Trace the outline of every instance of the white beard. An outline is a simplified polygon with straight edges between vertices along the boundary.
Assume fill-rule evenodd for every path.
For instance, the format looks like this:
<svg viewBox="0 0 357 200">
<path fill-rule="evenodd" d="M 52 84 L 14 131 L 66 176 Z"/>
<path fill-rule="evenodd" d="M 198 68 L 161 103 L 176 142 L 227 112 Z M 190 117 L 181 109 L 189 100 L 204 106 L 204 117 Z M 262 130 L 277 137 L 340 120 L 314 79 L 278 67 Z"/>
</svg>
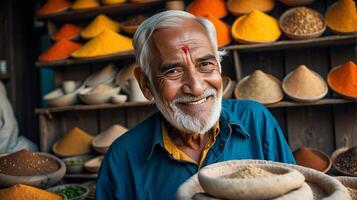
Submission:
<svg viewBox="0 0 357 200">
<path fill-rule="evenodd" d="M 158 109 L 169 123 L 177 129 L 186 133 L 194 135 L 200 133 L 205 133 L 211 129 L 215 125 L 219 119 L 221 110 L 221 105 L 222 95 L 217 96 L 217 90 L 213 88 L 210 88 L 204 91 L 200 96 L 196 97 L 189 95 L 184 95 L 177 97 L 173 100 L 171 104 L 165 104 L 160 97 L 156 91 L 154 87 L 151 87 L 155 101 L 156 105 Z M 213 97 L 213 105 L 205 112 L 206 114 L 202 115 L 200 111 L 193 111 L 194 115 L 187 115 L 181 110 L 177 106 L 178 103 L 181 103 L 199 100 L 209 96 Z M 203 119 L 199 114 L 204 117 Z M 222 92 L 219 93 L 222 94 Z"/>
</svg>

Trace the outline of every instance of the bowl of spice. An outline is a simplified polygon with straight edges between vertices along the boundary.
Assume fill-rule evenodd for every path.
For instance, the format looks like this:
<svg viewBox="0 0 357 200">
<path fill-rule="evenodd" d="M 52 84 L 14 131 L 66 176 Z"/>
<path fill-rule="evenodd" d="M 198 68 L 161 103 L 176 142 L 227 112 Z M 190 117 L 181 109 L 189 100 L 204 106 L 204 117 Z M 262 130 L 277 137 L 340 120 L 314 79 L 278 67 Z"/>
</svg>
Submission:
<svg viewBox="0 0 357 200">
<path fill-rule="evenodd" d="M 324 173 L 328 172 L 331 167 L 332 163 L 331 160 L 328 155 L 319 150 L 302 146 L 293 152 L 294 157 L 298 165 L 311 168 L 320 171 Z"/>
<path fill-rule="evenodd" d="M 353 100 L 357 100 L 357 66 L 354 62 L 350 61 L 340 66 L 332 68 L 327 77 L 327 81 L 330 88 L 336 93 L 345 98 L 351 99 Z"/>
<path fill-rule="evenodd" d="M 357 176 L 357 147 L 353 147 L 351 148 L 347 147 L 343 147 L 335 150 L 331 157 L 333 166 L 337 171 L 343 175 L 352 176 Z"/>
<path fill-rule="evenodd" d="M 93 140 L 91 144 L 92 144 L 93 149 L 100 153 L 106 153 L 106 152 L 111 144 L 119 137 L 126 133 L 128 129 L 118 124 L 116 124 L 105 130 L 96 136 Z"/>
<path fill-rule="evenodd" d="M 357 178 L 355 177 L 348 177 L 344 176 L 340 176 L 335 178 L 340 181 L 348 190 L 352 200 L 357 200 Z"/>
<path fill-rule="evenodd" d="M 66 171 L 66 167 L 63 161 L 52 155 L 45 153 L 26 151 L 28 150 L 22 150 L 9 154 L 4 154 L 0 156 L 0 187 L 9 187 L 15 185 L 19 183 L 33 186 L 42 188 L 46 188 L 56 183 L 62 179 Z"/>
<path fill-rule="evenodd" d="M 88 194 L 89 194 L 89 190 L 86 186 L 79 184 L 63 184 L 65 185 L 61 185 L 49 188 L 48 191 L 63 195 L 64 196 L 69 200 L 85 200 Z"/>
<path fill-rule="evenodd" d="M 266 165 L 257 165 L 250 164 L 246 165 L 238 166 L 233 167 L 229 165 L 225 165 L 213 167 L 208 166 L 201 169 L 198 173 L 198 180 L 205 192 L 214 197 L 226 199 L 269 199 L 281 196 L 301 187 L 304 183 L 305 177 L 297 170 L 281 166 L 282 167 L 274 167 Z M 313 193 L 310 191 L 311 197 Z"/>
<path fill-rule="evenodd" d="M 84 162 L 94 157 L 90 155 L 84 155 L 82 156 L 77 156 L 65 158 L 63 160 L 66 165 L 67 171 L 67 173 L 74 174 L 82 173 L 83 169 Z"/>
<path fill-rule="evenodd" d="M 103 155 L 96 157 L 89 160 L 84 163 L 84 166 L 87 171 L 91 172 L 96 173 L 98 172 L 101 165 L 101 163 L 104 157 Z"/>
<path fill-rule="evenodd" d="M 339 0 L 341 1 L 337 1 L 328 8 L 325 14 L 327 25 L 331 31 L 337 34 L 357 34 L 357 10 L 356 5 L 354 0 Z"/>
<path fill-rule="evenodd" d="M 306 7 L 298 7 L 296 8 L 292 8 L 284 12 L 281 16 L 279 20 L 279 25 L 284 34 L 291 39 L 298 40 L 308 39 L 320 37 L 326 29 L 326 23 L 322 15 L 316 11 Z"/>
<path fill-rule="evenodd" d="M 121 29 L 126 33 L 131 35 L 135 35 L 134 34 L 139 26 L 143 21 L 147 19 L 147 17 L 143 15 L 137 15 L 130 17 L 125 21 L 121 23 Z"/>
</svg>

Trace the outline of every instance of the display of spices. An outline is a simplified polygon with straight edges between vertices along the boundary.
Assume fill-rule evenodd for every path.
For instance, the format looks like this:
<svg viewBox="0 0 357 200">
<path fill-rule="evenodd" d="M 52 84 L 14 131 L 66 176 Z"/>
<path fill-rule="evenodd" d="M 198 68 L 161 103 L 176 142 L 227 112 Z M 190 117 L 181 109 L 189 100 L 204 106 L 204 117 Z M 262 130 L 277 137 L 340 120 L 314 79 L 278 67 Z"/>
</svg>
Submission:
<svg viewBox="0 0 357 200">
<path fill-rule="evenodd" d="M 89 152 L 90 152 L 90 146 L 92 141 L 94 137 L 88 133 L 77 127 L 76 127 L 72 129 L 58 141 L 54 144 L 53 149 L 53 151 L 57 154 L 61 156 L 72 156 L 85 154 Z"/>
<path fill-rule="evenodd" d="M 216 31 L 217 40 L 218 44 L 218 47 L 221 47 L 226 45 L 230 43 L 231 41 L 231 39 L 230 26 L 224 22 L 214 16 L 210 14 L 204 17 L 208 19 L 208 20 L 212 22 L 215 27 Z"/>
<path fill-rule="evenodd" d="M 105 15 L 104 14 L 100 14 L 86 27 L 82 30 L 81 35 L 82 38 L 87 40 L 93 38 L 97 36 L 105 30 L 110 30 L 115 32 L 119 32 L 120 28 L 120 27 L 119 23 L 111 19 Z"/>
<path fill-rule="evenodd" d="M 210 14 L 218 18 L 220 18 L 225 17 L 228 13 L 226 6 L 226 4 L 224 0 L 213 0 L 215 1 L 209 0 L 194 0 L 191 4 L 190 3 L 186 9 L 186 11 L 196 16 L 200 16 L 202 17 L 206 16 Z"/>
<path fill-rule="evenodd" d="M 282 99 L 284 95 L 281 89 L 280 83 L 278 82 L 276 78 L 271 75 L 269 75 L 260 70 L 255 70 L 253 74 L 248 77 L 242 79 L 237 86 L 238 92 L 236 90 L 236 98 L 243 99 L 254 100 L 264 104 L 269 103 L 273 103 Z"/>
<path fill-rule="evenodd" d="M 327 26 L 331 29 L 335 31 L 345 33 L 356 32 L 357 30 L 357 9 L 354 0 L 341 0 L 329 7 L 325 15 Z"/>
<path fill-rule="evenodd" d="M 105 130 L 96 136 L 92 143 L 93 146 L 104 147 L 109 147 L 116 139 L 124 134 L 128 129 L 118 124 L 116 124 Z"/>
<path fill-rule="evenodd" d="M 100 4 L 98 0 L 77 0 L 71 5 L 71 9 L 76 10 L 86 9 L 95 8 L 100 6 Z"/>
<path fill-rule="evenodd" d="M 64 199 L 63 197 L 55 193 L 40 189 L 30 186 L 21 184 L 17 184 L 13 186 L 5 189 L 0 189 L 0 199 L 3 200 L 9 199 L 10 200 L 60 200 Z"/>
<path fill-rule="evenodd" d="M 45 52 L 39 56 L 39 61 L 49 62 L 54 61 L 60 60 L 68 58 L 71 54 L 72 53 L 81 48 L 81 44 L 65 39 L 61 39 L 54 44 Z"/>
<path fill-rule="evenodd" d="M 357 175 L 357 147 L 353 147 L 338 155 L 335 160 L 335 167 L 336 165 L 339 169 L 339 170 L 349 173 L 347 174 Z"/>
<path fill-rule="evenodd" d="M 293 152 L 294 157 L 298 165 L 311 168 L 322 172 L 328 168 L 329 164 L 329 162 L 321 157 L 321 156 L 312 150 L 306 147 L 303 146 Z"/>
<path fill-rule="evenodd" d="M 124 3 L 128 0 L 103 0 L 101 1 L 104 5 L 108 5 L 117 4 Z"/>
<path fill-rule="evenodd" d="M 109 30 L 105 30 L 99 35 L 94 38 L 85 44 L 79 49 L 71 54 L 72 57 L 79 58 L 85 58 L 101 56 L 113 54 L 123 52 L 125 52 L 133 50 L 132 41 L 132 39 Z"/>
<path fill-rule="evenodd" d="M 36 15 L 40 16 L 52 14 L 65 11 L 71 6 L 71 3 L 67 0 L 47 0 L 47 1 L 41 8 L 36 11 Z"/>
<path fill-rule="evenodd" d="M 64 39 L 71 40 L 76 38 L 79 37 L 80 33 L 82 29 L 82 28 L 77 26 L 73 24 L 72 24 L 67 23 L 62 26 L 61 27 L 52 37 L 53 40 L 58 41 L 62 39 Z"/>
<path fill-rule="evenodd" d="M 258 10 L 253 10 L 252 12 L 246 15 L 240 17 L 234 21 L 232 28 L 232 34 L 233 38 L 239 42 L 244 41 L 253 43 L 270 42 L 276 41 L 280 37 L 281 33 L 279 28 L 278 21 L 274 18 Z"/>
<path fill-rule="evenodd" d="M 59 167 L 55 160 L 37 153 L 25 150 L 21 150 L 2 157 L 0 157 L 0 173 L 8 175 L 17 176 L 34 176 L 47 174 L 56 171 Z"/>
<path fill-rule="evenodd" d="M 336 92 L 343 95 L 351 97 L 357 97 L 357 66 L 354 62 L 350 61 L 337 68 L 332 69 L 328 76 L 327 80 L 330 87 Z"/>
<path fill-rule="evenodd" d="M 315 72 L 311 70 L 307 67 L 305 65 L 301 65 L 295 69 L 289 76 L 284 79 L 283 86 L 284 90 L 288 95 L 293 97 L 296 98 L 314 98 L 318 97 L 322 98 L 322 95 L 326 94 L 327 86 L 327 85 L 323 79 Z"/>
<path fill-rule="evenodd" d="M 273 175 L 274 174 L 270 172 L 260 168 L 256 167 L 255 167 L 252 165 L 248 165 L 244 167 L 233 173 L 222 177 L 222 178 L 247 179 L 255 178 L 260 177 L 265 177 Z"/>
<path fill-rule="evenodd" d="M 273 9 L 275 5 L 275 1 L 273 0 L 248 0 L 250 1 L 244 0 L 228 0 L 227 5 L 229 11 L 234 15 L 238 16 L 252 12 L 254 9 L 259 10 L 263 12 L 267 12 Z"/>
<path fill-rule="evenodd" d="M 357 189 L 349 188 L 351 187 L 346 187 L 348 190 L 352 200 L 357 200 Z"/>
<path fill-rule="evenodd" d="M 319 32 L 324 29 L 325 26 L 323 17 L 317 12 L 309 8 L 305 7 L 296 7 L 298 8 L 293 8 L 294 11 L 290 14 L 283 18 L 282 23 L 282 27 L 281 27 L 285 32 L 296 35 L 308 35 L 313 34 Z"/>
</svg>

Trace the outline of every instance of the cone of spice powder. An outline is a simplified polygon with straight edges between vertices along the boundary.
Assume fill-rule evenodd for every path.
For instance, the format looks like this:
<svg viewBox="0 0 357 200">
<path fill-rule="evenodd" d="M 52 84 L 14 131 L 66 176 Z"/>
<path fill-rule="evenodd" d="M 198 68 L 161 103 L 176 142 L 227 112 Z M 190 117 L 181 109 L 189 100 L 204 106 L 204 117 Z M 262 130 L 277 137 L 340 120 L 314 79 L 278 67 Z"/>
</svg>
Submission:
<svg viewBox="0 0 357 200">
<path fill-rule="evenodd" d="M 110 145 L 119 137 L 123 135 L 128 129 L 120 125 L 116 124 L 105 130 L 96 136 L 92 142 L 92 146 L 93 146 L 95 150 L 99 151 L 101 153 L 105 153 Z"/>
<path fill-rule="evenodd" d="M 357 9 L 354 1 L 352 0 L 340 0 L 334 4 L 329 7 L 325 15 L 327 26 L 332 30 L 339 33 L 352 33 L 357 32 Z"/>
<path fill-rule="evenodd" d="M 339 67 L 334 68 L 329 72 L 327 80 L 329 85 L 332 90 L 341 95 L 349 98 L 356 99 L 357 97 L 357 65 L 351 61 L 350 61 Z"/>
<path fill-rule="evenodd" d="M 219 47 L 221 47 L 227 45 L 231 42 L 231 36 L 230 29 L 229 25 L 212 15 L 211 16 L 210 14 L 204 17 L 208 19 L 208 20 L 212 22 L 215 27 L 216 31 L 218 46 Z"/>
<path fill-rule="evenodd" d="M 38 154 L 38 153 L 25 150 L 21 150 L 2 157 L 0 157 L 0 173 L 13 176 L 35 176 L 47 174 L 56 171 L 59 167 L 55 160 L 45 156 Z"/>
<path fill-rule="evenodd" d="M 326 83 L 320 75 L 306 67 L 305 65 L 301 65 L 298 67 L 284 78 L 282 86 L 284 92 L 288 96 L 294 100 L 299 101 L 314 101 L 318 100 L 322 98 L 327 94 L 328 88 Z"/>
<path fill-rule="evenodd" d="M 248 0 L 250 1 L 244 0 L 228 0 L 227 5 L 228 9 L 233 15 L 238 16 L 242 15 L 247 14 L 254 10 L 254 9 L 259 10 L 263 12 L 268 12 L 272 10 L 274 8 L 275 2 L 274 0 Z"/>
<path fill-rule="evenodd" d="M 300 147 L 300 148 L 294 151 L 293 154 L 296 161 L 298 165 L 299 165 L 311 168 L 322 172 L 328 168 L 329 164 L 329 162 L 322 158 L 320 156 L 310 149 L 306 147 Z"/>
<path fill-rule="evenodd" d="M 259 102 L 263 104 L 270 104 L 275 103 L 281 100 L 284 96 L 280 85 L 281 85 L 279 80 L 273 76 L 265 73 L 260 70 L 256 70 L 253 74 L 244 78 L 240 81 L 236 87 L 235 92 L 235 96 L 237 99 L 254 100 Z"/>
<path fill-rule="evenodd" d="M 39 16 L 47 15 L 56 13 L 64 11 L 68 9 L 71 5 L 71 4 L 69 1 L 65 0 L 48 0 L 40 9 L 36 11 L 36 14 Z"/>
<path fill-rule="evenodd" d="M 210 14 L 216 17 L 216 18 L 220 18 L 225 17 L 228 13 L 225 2 L 224 0 L 194 0 L 191 4 L 190 3 L 186 9 L 186 11 L 196 16 L 200 16 L 203 17 Z"/>
<path fill-rule="evenodd" d="M 91 143 L 94 137 L 88 133 L 84 131 L 79 128 L 76 127 L 72 129 L 58 141 L 53 145 L 52 149 L 54 153 L 60 156 L 64 157 L 82 155 L 90 152 L 90 149 Z"/>
<path fill-rule="evenodd" d="M 100 2 L 99 4 L 98 0 L 77 0 L 71 5 L 71 9 L 76 10 L 86 9 L 99 7 L 100 6 Z"/>
<path fill-rule="evenodd" d="M 232 37 L 239 42 L 244 43 L 262 43 L 273 42 L 279 39 L 281 32 L 278 23 L 278 21 L 274 18 L 258 10 L 253 10 L 252 12 L 246 15 L 242 16 L 235 20 L 232 26 Z"/>
<path fill-rule="evenodd" d="M 125 36 L 118 34 L 115 32 L 108 30 L 106 30 L 99 35 L 88 42 L 79 49 L 71 54 L 72 57 L 79 58 L 87 58 L 92 57 L 103 56 L 117 53 L 130 51 L 133 50 L 132 41 L 131 39 Z"/>
<path fill-rule="evenodd" d="M 64 24 L 52 37 L 53 40 L 58 41 L 62 39 L 65 39 L 70 40 L 75 39 L 79 36 L 82 29 L 82 28 L 79 27 L 75 25 L 67 23 L 68 24 Z"/>
<path fill-rule="evenodd" d="M 111 19 L 105 15 L 101 14 L 100 14 L 86 27 L 82 30 L 81 35 L 82 38 L 87 40 L 93 38 L 97 36 L 105 30 L 110 30 L 115 32 L 119 32 L 120 28 L 120 27 L 119 23 Z"/>
<path fill-rule="evenodd" d="M 5 189 L 0 189 L 0 199 L 3 200 L 7 200 L 5 199 L 12 200 L 63 200 L 64 198 L 58 194 L 54 193 L 34 187 L 22 184 L 17 184 L 13 186 Z"/>
<path fill-rule="evenodd" d="M 40 55 L 39 60 L 40 61 L 49 62 L 53 61 L 62 60 L 68 58 L 71 54 L 72 53 L 77 50 L 81 47 L 81 44 L 65 39 L 62 39 L 58 41 L 47 50 L 47 51 Z"/>
</svg>

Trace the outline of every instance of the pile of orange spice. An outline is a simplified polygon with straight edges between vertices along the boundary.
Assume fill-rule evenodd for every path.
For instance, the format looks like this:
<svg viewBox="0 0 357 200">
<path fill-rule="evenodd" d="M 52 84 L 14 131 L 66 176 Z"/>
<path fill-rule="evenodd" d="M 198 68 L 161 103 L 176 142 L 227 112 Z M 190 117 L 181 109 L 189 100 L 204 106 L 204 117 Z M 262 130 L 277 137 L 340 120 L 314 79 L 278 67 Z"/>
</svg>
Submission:
<svg viewBox="0 0 357 200">
<path fill-rule="evenodd" d="M 36 14 L 40 16 L 45 15 L 51 14 L 64 11 L 68 9 L 71 5 L 71 4 L 69 1 L 65 0 L 49 0 L 38 10 L 37 10 Z"/>
<path fill-rule="evenodd" d="M 226 6 L 226 4 L 224 0 L 195 0 L 187 7 L 186 11 L 196 16 L 200 16 L 203 17 L 209 14 L 210 14 L 218 18 L 220 18 L 225 17 L 228 13 Z"/>
<path fill-rule="evenodd" d="M 351 97 L 357 97 L 357 66 L 354 62 L 350 61 L 343 65 L 331 71 L 328 76 L 328 83 L 331 88 L 336 92 L 343 95 Z"/>
<path fill-rule="evenodd" d="M 231 33 L 230 26 L 221 20 L 210 14 L 205 16 L 208 20 L 212 22 L 215 27 L 216 31 L 217 40 L 218 44 L 218 47 L 221 47 L 226 45 L 230 43 L 231 41 Z"/>
<path fill-rule="evenodd" d="M 67 23 L 68 24 L 64 24 L 52 37 L 53 40 L 58 41 L 62 39 L 66 39 L 71 40 L 76 38 L 80 36 L 79 35 L 82 29 L 79 27 L 75 25 Z"/>
<path fill-rule="evenodd" d="M 40 55 L 39 60 L 42 61 L 47 62 L 60 60 L 65 59 L 69 57 L 71 53 L 77 50 L 81 47 L 81 44 L 65 39 L 62 39 L 58 41 L 47 50 L 47 51 Z"/>
</svg>

